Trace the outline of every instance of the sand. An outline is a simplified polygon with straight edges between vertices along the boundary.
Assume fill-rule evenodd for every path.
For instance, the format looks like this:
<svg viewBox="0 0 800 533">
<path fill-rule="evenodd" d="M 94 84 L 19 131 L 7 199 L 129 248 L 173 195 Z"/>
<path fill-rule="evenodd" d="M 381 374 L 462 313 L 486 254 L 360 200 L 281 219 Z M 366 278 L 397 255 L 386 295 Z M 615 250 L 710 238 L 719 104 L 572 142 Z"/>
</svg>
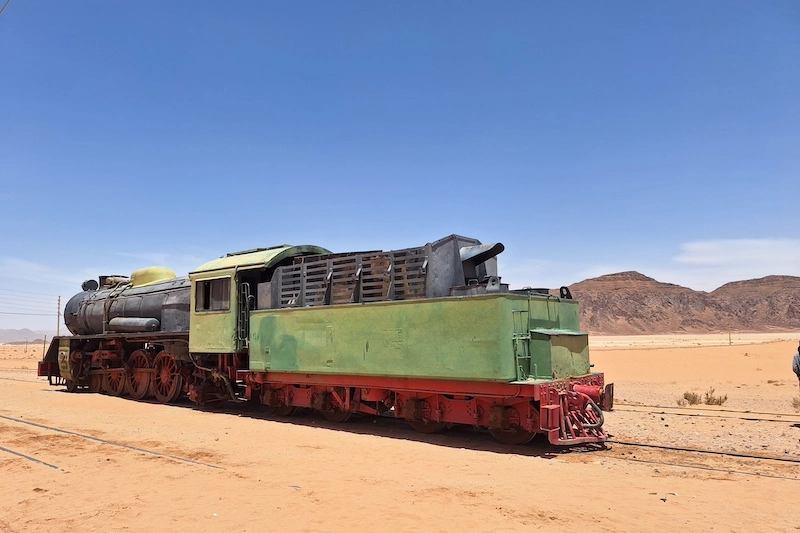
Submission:
<svg viewBox="0 0 800 533">
<path fill-rule="evenodd" d="M 34 375 L 41 348 L 0 346 L 0 532 L 45 531 L 209 532 L 328 531 L 510 532 L 515 531 L 799 531 L 800 516 L 795 510 L 800 487 L 800 451 L 800 413 L 792 406 L 800 391 L 789 366 L 800 335 L 725 337 L 594 337 L 591 342 L 594 366 L 616 384 L 618 408 L 605 416 L 612 442 L 605 448 L 556 449 L 538 440 L 521 447 L 498 445 L 488 434 L 459 427 L 438 435 L 419 435 L 399 420 L 364 418 L 337 425 L 311 413 L 283 420 L 258 409 L 211 411 L 184 404 L 169 406 L 85 393 L 69 394 Z M 713 387 L 716 394 L 729 397 L 722 406 L 679 407 L 677 401 L 687 390 L 703 394 Z M 621 442 L 713 450 L 735 455 L 689 453 L 655 447 L 628 446 Z M 749 454 L 788 459 L 751 459 Z"/>
</svg>

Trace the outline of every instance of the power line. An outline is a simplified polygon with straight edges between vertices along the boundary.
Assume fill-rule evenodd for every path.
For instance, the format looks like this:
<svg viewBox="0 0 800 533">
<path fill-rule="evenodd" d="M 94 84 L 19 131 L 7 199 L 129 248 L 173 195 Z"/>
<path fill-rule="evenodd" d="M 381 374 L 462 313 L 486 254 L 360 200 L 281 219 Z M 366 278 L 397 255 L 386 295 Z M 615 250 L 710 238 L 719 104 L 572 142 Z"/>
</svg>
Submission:
<svg viewBox="0 0 800 533">
<path fill-rule="evenodd" d="M 48 297 L 52 297 L 52 294 L 33 292 L 16 290 L 4 288 L 0 288 L 0 292 L 9 292 L 14 293 L 31 295 Z"/>
<path fill-rule="evenodd" d="M 0 298 L 5 298 L 35 302 L 53 301 L 58 298 L 55 296 L 48 297 L 36 296 L 30 296 L 19 294 L 13 294 L 7 293 L 0 291 Z"/>
<path fill-rule="evenodd" d="M 58 313 L 28 313 L 6 312 L 0 312 L 0 315 L 14 315 L 35 316 L 54 316 Z"/>
<path fill-rule="evenodd" d="M 55 306 L 58 300 L 57 298 L 42 300 L 22 298 L 0 294 L 0 307 L 4 306 L 25 307 L 45 307 L 49 308 Z"/>
<path fill-rule="evenodd" d="M 6 0 L 6 1 L 2 8 L 0 8 L 0 15 L 4 11 L 6 7 L 10 2 L 12 0 Z"/>
</svg>

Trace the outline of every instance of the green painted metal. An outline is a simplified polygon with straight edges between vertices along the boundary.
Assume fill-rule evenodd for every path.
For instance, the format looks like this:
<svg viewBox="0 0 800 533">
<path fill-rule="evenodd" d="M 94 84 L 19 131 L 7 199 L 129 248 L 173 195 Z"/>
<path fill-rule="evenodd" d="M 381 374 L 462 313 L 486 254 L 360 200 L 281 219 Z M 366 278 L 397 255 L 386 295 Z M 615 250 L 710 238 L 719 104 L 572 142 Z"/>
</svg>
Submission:
<svg viewBox="0 0 800 533">
<path fill-rule="evenodd" d="M 328 250 L 317 246 L 309 245 L 293 246 L 285 245 L 228 255 L 205 263 L 189 274 L 190 279 L 199 274 L 227 270 L 234 268 L 240 270 L 254 268 L 272 268 L 278 265 L 282 260 L 292 257 L 306 255 L 323 254 L 332 253 Z"/>
<path fill-rule="evenodd" d="M 327 249 L 312 245 L 292 246 L 285 245 L 266 249 L 262 249 L 229 255 L 206 263 L 188 275 L 192 284 L 190 305 L 191 309 L 189 351 L 197 353 L 233 353 L 243 349 L 237 334 L 237 324 L 239 305 L 239 292 L 236 276 L 237 272 L 255 269 L 267 269 L 277 267 L 281 262 L 293 257 L 312 254 L 323 254 L 330 253 Z M 220 278 L 231 277 L 230 290 L 230 308 L 223 311 L 196 311 L 197 282 Z"/>
<path fill-rule="evenodd" d="M 369 375 L 510 382 L 531 377 L 561 378 L 589 374 L 588 348 L 583 347 L 578 339 L 587 339 L 577 329 L 577 302 L 543 296 L 499 293 L 488 295 L 273 310 L 251 311 L 250 370 L 326 374 Z M 558 330 L 549 339 L 546 353 L 542 344 L 530 340 L 532 323 L 540 330 L 550 328 Z"/>
<path fill-rule="evenodd" d="M 57 360 L 58 362 L 60 375 L 66 379 L 70 380 L 74 380 L 74 376 L 72 374 L 69 362 L 70 353 L 71 353 L 70 339 L 68 338 L 59 338 L 58 345 L 58 353 Z"/>
<path fill-rule="evenodd" d="M 237 351 L 238 345 L 236 338 L 237 322 L 237 298 L 236 283 L 230 282 L 230 309 L 218 311 L 197 311 L 197 282 L 228 277 L 235 278 L 235 268 L 211 270 L 207 272 L 189 274 L 192 282 L 190 304 L 191 313 L 190 324 L 189 351 L 197 353 L 233 353 Z"/>
<path fill-rule="evenodd" d="M 532 355 L 530 377 L 537 379 L 558 379 L 564 377 L 584 375 L 590 373 L 589 359 L 588 334 L 560 329 L 547 330 L 542 327 L 531 331 L 531 339 L 530 344 Z"/>
</svg>

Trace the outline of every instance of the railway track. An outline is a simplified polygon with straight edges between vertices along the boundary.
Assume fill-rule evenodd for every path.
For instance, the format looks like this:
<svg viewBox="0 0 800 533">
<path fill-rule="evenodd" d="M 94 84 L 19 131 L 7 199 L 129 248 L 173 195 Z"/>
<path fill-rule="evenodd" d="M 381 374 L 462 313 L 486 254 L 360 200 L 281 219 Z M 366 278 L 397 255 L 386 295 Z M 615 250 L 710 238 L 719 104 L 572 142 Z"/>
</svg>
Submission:
<svg viewBox="0 0 800 533">
<path fill-rule="evenodd" d="M 36 376 L 36 372 L 34 369 L 14 368 L 9 369 L 0 369 L 0 380 L 5 381 L 15 381 L 33 383 L 38 381 L 40 379 Z"/>
<path fill-rule="evenodd" d="M 800 413 L 785 413 L 763 412 L 744 410 L 718 409 L 686 407 L 673 407 L 652 405 L 624 404 L 616 403 L 613 411 L 683 416 L 710 418 L 730 419 L 748 421 L 779 422 L 800 423 Z"/>
<path fill-rule="evenodd" d="M 667 445 L 609 439 L 607 444 L 612 452 L 616 452 L 613 457 L 624 461 L 670 467 L 740 475 L 800 481 L 800 470 L 796 466 L 800 463 L 800 459 L 789 457 L 782 457 L 704 449 L 699 449 Z"/>
<path fill-rule="evenodd" d="M 748 441 L 752 431 L 747 424 L 772 424 L 779 432 L 794 431 L 788 427 L 800 427 L 800 413 L 768 412 L 702 407 L 671 407 L 659 405 L 625 404 L 618 403 L 614 407 L 614 411 L 640 416 L 650 415 L 659 416 L 673 426 L 669 419 L 702 419 L 713 426 L 733 424 L 740 427 L 738 445 L 731 446 L 723 441 L 710 440 L 700 431 L 696 440 L 691 433 L 684 433 L 677 443 L 668 441 L 676 439 L 669 432 L 644 439 L 639 438 L 635 435 L 611 435 L 607 443 L 614 457 L 626 461 L 714 472 L 800 481 L 800 458 L 795 454 L 790 454 L 780 445 L 770 444 L 772 453 L 735 449 L 742 446 L 749 447 L 772 441 Z M 677 424 L 685 431 L 695 431 L 684 424 Z M 762 428 L 762 435 L 769 435 L 771 430 L 765 432 Z M 783 448 L 784 454 L 778 455 Z"/>
<path fill-rule="evenodd" d="M 225 468 L 216 465 L 200 462 L 188 458 L 172 455 L 154 450 L 133 446 L 127 444 L 100 438 L 52 426 L 41 424 L 10 416 L 4 415 L 0 415 L 0 419 L 17 424 L 36 428 L 50 432 L 66 435 L 90 441 L 104 445 L 111 446 L 158 457 L 163 457 L 174 461 L 221 470 Z M 0 452 L 4 452 L 16 456 L 56 469 L 63 470 L 63 469 L 34 457 L 16 450 L 0 446 Z"/>
</svg>

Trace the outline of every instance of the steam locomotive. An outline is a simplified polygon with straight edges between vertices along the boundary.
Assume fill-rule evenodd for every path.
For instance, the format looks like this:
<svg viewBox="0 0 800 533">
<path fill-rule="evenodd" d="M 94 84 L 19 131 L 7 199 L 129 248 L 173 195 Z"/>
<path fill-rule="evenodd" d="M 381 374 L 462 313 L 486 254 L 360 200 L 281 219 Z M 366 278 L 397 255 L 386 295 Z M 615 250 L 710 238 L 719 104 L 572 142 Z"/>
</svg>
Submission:
<svg viewBox="0 0 800 533">
<path fill-rule="evenodd" d="M 454 423 L 484 428 L 502 443 L 522 444 L 543 433 L 553 445 L 604 442 L 603 411 L 613 407 L 613 384 L 605 385 L 603 374 L 591 372 L 587 334 L 580 332 L 578 305 L 565 286 L 556 292 L 542 289 L 511 290 L 497 274 L 497 255 L 505 249 L 501 243 L 483 245 L 476 239 L 453 235 L 422 246 L 400 250 L 335 253 L 320 247 L 283 245 L 237 252 L 206 263 L 182 278 L 165 267 L 144 268 L 126 276 L 106 276 L 87 281 L 65 306 L 65 325 L 73 335 L 54 337 L 37 371 L 70 392 L 85 391 L 171 403 L 184 394 L 197 405 L 256 402 L 269 407 L 280 416 L 290 416 L 300 409 L 313 409 L 330 421 L 344 422 L 354 414 L 403 418 L 418 432 L 435 433 Z"/>
</svg>

